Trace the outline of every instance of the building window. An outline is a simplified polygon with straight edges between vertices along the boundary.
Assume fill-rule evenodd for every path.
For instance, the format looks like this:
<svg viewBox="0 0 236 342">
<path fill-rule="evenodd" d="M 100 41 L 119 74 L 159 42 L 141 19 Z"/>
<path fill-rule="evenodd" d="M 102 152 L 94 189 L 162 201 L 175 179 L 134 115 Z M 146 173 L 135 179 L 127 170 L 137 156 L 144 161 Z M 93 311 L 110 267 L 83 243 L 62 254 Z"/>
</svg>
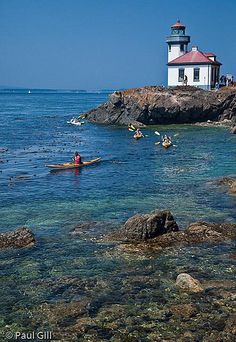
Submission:
<svg viewBox="0 0 236 342">
<path fill-rule="evenodd" d="M 180 51 L 183 52 L 184 50 L 184 44 L 181 44 L 180 47 Z"/>
<path fill-rule="evenodd" d="M 172 29 L 172 30 L 171 34 L 174 35 L 185 35 L 185 30 L 183 29 Z"/>
<path fill-rule="evenodd" d="M 179 70 L 178 81 L 181 82 L 184 80 L 184 73 L 185 69 L 184 68 L 180 68 Z"/>
<path fill-rule="evenodd" d="M 169 43 L 169 52 L 171 52 L 171 45 Z"/>
<path fill-rule="evenodd" d="M 199 82 L 200 76 L 200 68 L 194 68 L 194 74 L 193 81 L 195 82 Z"/>
</svg>

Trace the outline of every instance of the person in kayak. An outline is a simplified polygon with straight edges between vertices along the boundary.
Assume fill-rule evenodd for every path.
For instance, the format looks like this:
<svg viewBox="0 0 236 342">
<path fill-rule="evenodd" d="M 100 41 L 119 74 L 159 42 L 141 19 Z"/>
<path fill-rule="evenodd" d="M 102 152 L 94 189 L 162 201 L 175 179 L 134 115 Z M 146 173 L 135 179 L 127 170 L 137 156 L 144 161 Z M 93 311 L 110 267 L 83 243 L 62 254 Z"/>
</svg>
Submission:
<svg viewBox="0 0 236 342">
<path fill-rule="evenodd" d="M 135 136 L 142 137 L 144 137 L 140 129 L 138 127 L 135 132 Z"/>
<path fill-rule="evenodd" d="M 80 154 L 77 152 L 75 152 L 73 160 L 75 164 L 82 164 L 82 162 Z"/>
<path fill-rule="evenodd" d="M 165 142 L 171 142 L 171 137 L 170 137 L 165 134 L 162 138 L 162 141 Z"/>
</svg>

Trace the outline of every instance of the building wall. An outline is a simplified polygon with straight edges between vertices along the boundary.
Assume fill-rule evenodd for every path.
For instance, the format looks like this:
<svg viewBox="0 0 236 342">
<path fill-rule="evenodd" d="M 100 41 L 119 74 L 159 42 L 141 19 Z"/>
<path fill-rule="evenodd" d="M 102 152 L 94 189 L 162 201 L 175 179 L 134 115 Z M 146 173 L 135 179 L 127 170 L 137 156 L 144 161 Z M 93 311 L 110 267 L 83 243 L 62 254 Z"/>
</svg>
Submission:
<svg viewBox="0 0 236 342">
<path fill-rule="evenodd" d="M 175 44 L 171 45 L 171 52 L 169 49 L 169 44 L 168 47 L 168 62 L 173 60 L 183 55 L 187 52 L 187 46 L 188 45 L 184 44 L 184 51 L 180 51 L 180 44 Z"/>
<path fill-rule="evenodd" d="M 174 86 L 183 85 L 183 81 L 179 81 L 179 69 L 182 68 L 184 69 L 184 75 L 186 75 L 188 79 L 188 80 L 187 84 L 193 86 L 200 87 L 204 89 L 210 89 L 213 84 L 212 85 L 211 78 L 211 70 L 212 66 L 210 65 L 190 65 L 188 66 L 168 66 L 168 86 Z M 193 81 L 194 77 L 194 68 L 198 68 L 200 69 L 199 82 Z"/>
</svg>

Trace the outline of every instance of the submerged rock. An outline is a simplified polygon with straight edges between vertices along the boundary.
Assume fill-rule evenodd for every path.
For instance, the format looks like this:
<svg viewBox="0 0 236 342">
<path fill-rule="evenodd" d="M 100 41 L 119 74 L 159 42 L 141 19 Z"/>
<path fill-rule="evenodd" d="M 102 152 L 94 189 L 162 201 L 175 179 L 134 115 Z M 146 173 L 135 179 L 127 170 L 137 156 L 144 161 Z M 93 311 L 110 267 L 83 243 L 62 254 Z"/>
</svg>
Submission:
<svg viewBox="0 0 236 342">
<path fill-rule="evenodd" d="M 9 232 L 0 234 L 0 249 L 13 248 L 18 248 L 29 247 L 35 244 L 35 238 L 31 230 L 26 227 L 22 227 L 12 232 Z"/>
<path fill-rule="evenodd" d="M 173 217 L 170 211 L 166 210 L 156 210 L 150 213 L 142 215 L 138 214 L 134 216 L 127 220 L 120 234 L 127 240 L 138 241 L 151 239 L 159 235 L 164 234 L 169 232 L 178 231 L 178 226 Z"/>
<path fill-rule="evenodd" d="M 192 293 L 196 293 L 203 292 L 204 290 L 200 282 L 196 279 L 190 276 L 190 275 L 186 273 L 182 273 L 178 275 L 176 281 L 176 286 L 185 291 Z"/>
<path fill-rule="evenodd" d="M 233 335 L 236 336 L 236 314 L 232 314 L 228 319 L 226 323 L 226 325 L 224 331 Z"/>
<path fill-rule="evenodd" d="M 194 222 L 196 223 L 191 223 L 187 229 L 185 230 L 185 234 L 187 234 L 188 240 L 190 242 L 195 242 L 199 243 L 200 242 L 221 241 L 229 239 L 235 239 L 236 237 L 236 224 L 232 224 L 226 223 L 221 224 L 202 222 Z"/>
<path fill-rule="evenodd" d="M 83 221 L 79 222 L 74 226 L 70 232 L 70 235 L 74 237 L 80 236 L 80 238 L 87 239 L 98 239 L 99 234 L 100 236 L 104 235 L 104 232 L 109 232 L 114 230 L 117 229 L 117 224 L 114 224 L 114 222 L 108 221 Z"/>
<path fill-rule="evenodd" d="M 229 239 L 236 239 L 236 224 L 219 224 L 203 222 L 194 222 L 189 225 L 187 229 L 183 231 L 166 234 L 154 239 L 153 242 L 158 245 L 162 247 L 171 247 L 169 246 L 192 244 L 207 242 L 216 242 L 223 241 Z"/>
<path fill-rule="evenodd" d="M 183 318 L 188 319 L 192 317 L 196 316 L 199 311 L 197 305 L 190 303 L 188 304 L 176 304 L 171 306 L 170 311 L 172 314 L 180 318 Z"/>
<path fill-rule="evenodd" d="M 214 183 L 219 186 L 224 187 L 227 189 L 228 193 L 232 194 L 236 194 L 236 179 L 234 177 L 230 177 L 226 176 L 215 181 Z"/>
<path fill-rule="evenodd" d="M 81 233 L 88 230 L 93 228 L 97 226 L 99 224 L 95 221 L 91 221 L 89 222 L 81 222 L 77 224 L 76 225 L 71 232 L 72 235 L 80 234 Z"/>
<path fill-rule="evenodd" d="M 108 101 L 97 108 L 91 110 L 85 114 L 85 117 L 92 122 L 108 124 L 117 124 L 126 125 L 131 123 L 135 123 L 148 125 L 155 124 L 172 124 L 191 123 L 224 120 L 233 120 L 236 112 L 236 91 L 232 89 L 228 89 L 224 91 L 212 92 L 189 86 L 182 87 L 168 88 L 153 86 L 146 86 L 148 87 L 130 89 L 122 91 L 115 91 L 110 97 Z"/>
</svg>

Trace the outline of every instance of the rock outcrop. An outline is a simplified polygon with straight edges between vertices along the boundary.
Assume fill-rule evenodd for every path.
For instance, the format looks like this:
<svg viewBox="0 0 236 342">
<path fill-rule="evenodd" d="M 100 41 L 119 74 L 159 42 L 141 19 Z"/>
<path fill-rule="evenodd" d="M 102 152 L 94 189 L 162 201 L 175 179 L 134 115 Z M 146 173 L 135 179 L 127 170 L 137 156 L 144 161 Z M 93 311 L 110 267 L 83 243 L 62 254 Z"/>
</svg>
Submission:
<svg viewBox="0 0 236 342">
<path fill-rule="evenodd" d="M 138 214 L 134 216 L 127 220 L 122 229 L 121 234 L 126 240 L 137 241 L 143 241 L 154 238 L 160 235 L 170 232 L 179 231 L 178 226 L 169 210 L 156 210 L 148 214 L 140 215 Z"/>
<path fill-rule="evenodd" d="M 0 249 L 13 248 L 18 248 L 29 247 L 35 244 L 35 239 L 33 234 L 30 229 L 26 228 L 27 227 L 23 227 L 11 232 L 9 232 L 0 234 Z"/>
<path fill-rule="evenodd" d="M 232 89 L 221 90 L 217 92 L 207 91 L 194 87 L 187 86 L 183 87 L 168 88 L 152 86 L 139 88 L 122 91 L 115 91 L 110 97 L 108 101 L 97 108 L 91 110 L 84 115 L 89 121 L 98 123 L 126 125 L 131 123 L 135 125 L 170 124 L 175 124 L 190 123 L 212 121 L 235 120 L 236 110 L 236 90 Z"/>
<path fill-rule="evenodd" d="M 157 250 L 161 250 L 164 248 L 182 245 L 187 245 L 208 242 L 218 242 L 230 239 L 236 239 L 236 224 L 226 223 L 219 224 L 215 223 L 197 222 L 191 223 L 184 231 L 179 231 L 178 225 L 169 210 L 160 210 L 158 209 L 147 214 L 140 215 L 138 214 L 128 219 L 121 229 L 113 233 L 109 234 L 106 238 L 108 240 L 116 240 L 126 243 L 122 245 L 119 248 L 129 251 L 133 249 L 132 244 L 136 250 L 137 246 L 144 249 L 149 248 Z"/>
</svg>

